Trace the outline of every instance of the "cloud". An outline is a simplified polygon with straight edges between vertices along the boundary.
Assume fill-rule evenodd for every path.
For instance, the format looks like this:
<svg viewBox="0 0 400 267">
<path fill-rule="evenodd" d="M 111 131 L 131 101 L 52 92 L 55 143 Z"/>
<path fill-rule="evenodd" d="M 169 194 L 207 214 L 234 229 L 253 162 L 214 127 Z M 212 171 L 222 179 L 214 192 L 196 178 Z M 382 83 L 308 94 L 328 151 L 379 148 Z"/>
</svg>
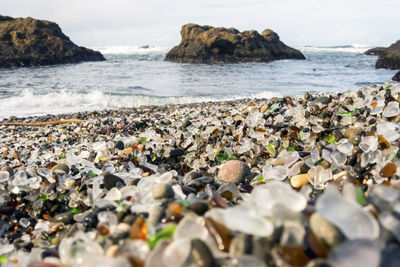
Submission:
<svg viewBox="0 0 400 267">
<path fill-rule="evenodd" d="M 200 0 L 141 1 L 135 0 L 84 0 L 62 0 L 3 0 L 2 5 L 2 14 L 14 16 L 28 16 L 55 21 L 60 24 L 64 32 L 79 44 L 93 46 L 109 44 L 129 44 L 133 45 L 146 43 L 171 46 L 179 42 L 180 36 L 179 32 L 181 25 L 191 22 L 216 26 L 235 27 L 241 30 L 253 29 L 261 31 L 266 28 L 270 28 L 278 32 L 282 39 L 290 45 L 328 45 L 358 43 L 364 43 L 374 45 L 385 45 L 399 39 L 398 33 L 400 1 L 396 0 L 302 0 L 283 0 L 279 1 L 271 0 Z"/>
</svg>

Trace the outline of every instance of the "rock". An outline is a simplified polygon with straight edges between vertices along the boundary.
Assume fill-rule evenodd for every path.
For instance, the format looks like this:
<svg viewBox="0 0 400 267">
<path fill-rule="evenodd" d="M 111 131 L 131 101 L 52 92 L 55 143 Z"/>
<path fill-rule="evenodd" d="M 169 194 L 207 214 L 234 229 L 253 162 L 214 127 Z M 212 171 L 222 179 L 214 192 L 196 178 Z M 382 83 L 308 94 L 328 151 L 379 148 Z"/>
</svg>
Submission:
<svg viewBox="0 0 400 267">
<path fill-rule="evenodd" d="M 266 104 L 262 106 L 260 110 L 261 113 L 263 113 L 267 111 L 269 107 L 269 106 L 270 105 Z"/>
<path fill-rule="evenodd" d="M 31 18 L 15 18 L 0 16 L 0 67 L 5 68 L 45 65 L 76 63 L 84 61 L 101 61 L 105 60 L 101 53 L 82 47 L 77 46 L 64 34 L 56 23 L 44 20 L 38 20 Z"/>
<path fill-rule="evenodd" d="M 383 47 L 375 47 L 377 48 L 373 48 L 368 50 L 363 53 L 366 55 L 371 55 L 382 56 L 387 50 L 387 48 Z"/>
<path fill-rule="evenodd" d="M 126 185 L 125 184 L 124 180 L 123 180 L 119 177 L 109 173 L 108 173 L 104 175 L 103 183 L 104 183 L 105 188 L 109 190 L 117 186 L 117 183 L 121 183 L 122 185 Z"/>
<path fill-rule="evenodd" d="M 184 63 L 218 63 L 223 62 L 227 63 L 248 62 L 267 62 L 272 60 L 287 59 L 305 59 L 304 55 L 299 51 L 287 46 L 279 40 L 279 36 L 271 30 L 264 30 L 261 34 L 253 30 L 241 32 L 233 28 L 224 28 L 220 27 L 216 28 L 209 26 L 202 26 L 195 24 L 185 24 L 181 30 L 181 35 L 182 39 L 180 44 L 169 51 L 165 60 L 170 61 Z"/>
<path fill-rule="evenodd" d="M 393 176 L 396 172 L 397 170 L 397 166 L 395 164 L 388 162 L 380 171 L 380 176 L 387 178 L 389 178 Z"/>
<path fill-rule="evenodd" d="M 400 70 L 392 79 L 392 80 L 400 82 Z"/>
<path fill-rule="evenodd" d="M 218 174 L 218 178 L 220 181 L 234 183 L 242 182 L 245 178 L 245 177 L 251 173 L 250 169 L 247 164 L 241 161 L 237 160 L 233 160 L 226 162 L 220 169 Z"/>
<path fill-rule="evenodd" d="M 250 235 L 239 234 L 239 235 L 235 237 L 232 241 L 229 249 L 229 253 L 232 258 L 235 258 L 245 254 L 252 254 L 253 250 L 253 247 L 252 236 Z"/>
<path fill-rule="evenodd" d="M 362 132 L 362 129 L 359 127 L 352 127 L 354 128 L 349 128 L 345 130 L 344 130 L 343 134 L 345 137 L 350 139 L 351 138 L 358 135 Z"/>
<path fill-rule="evenodd" d="M 380 266 L 390 267 L 394 267 L 397 266 L 400 261 L 400 248 L 397 244 L 393 243 L 391 244 L 390 244 L 382 250 L 381 262 Z"/>
<path fill-rule="evenodd" d="M 169 198 L 173 198 L 175 194 L 172 188 L 169 184 L 158 184 L 152 191 L 152 195 L 154 199 L 160 199 Z"/>
<path fill-rule="evenodd" d="M 123 141 L 119 140 L 121 141 L 118 141 L 115 145 L 115 149 L 124 150 L 125 146 Z"/>
<path fill-rule="evenodd" d="M 304 184 L 309 183 L 308 175 L 306 174 L 300 174 L 293 176 L 290 180 L 290 184 L 295 188 L 299 188 L 303 186 Z"/>
<path fill-rule="evenodd" d="M 170 156 L 171 158 L 176 157 L 183 156 L 185 152 L 183 149 L 175 149 L 170 151 Z"/>
<path fill-rule="evenodd" d="M 152 267 L 165 267 L 167 266 L 164 262 L 162 257 L 165 249 L 170 243 L 170 241 L 165 239 L 162 239 L 162 240 L 158 242 L 155 248 L 150 252 L 148 257 L 147 258 L 145 264 L 145 266 Z"/>
<path fill-rule="evenodd" d="M 376 68 L 380 68 L 389 69 L 393 70 L 400 69 L 400 40 L 397 41 L 397 42 L 393 44 L 389 47 L 387 49 L 378 59 L 375 65 Z"/>
<path fill-rule="evenodd" d="M 73 222 L 73 216 L 74 214 L 70 212 L 63 212 L 65 213 L 60 213 L 54 216 L 52 219 L 55 223 L 60 223 L 69 224 Z"/>
<path fill-rule="evenodd" d="M 197 201 L 192 203 L 186 208 L 194 212 L 198 215 L 201 216 L 205 214 L 208 210 L 209 208 L 207 202 L 203 201 Z"/>
<path fill-rule="evenodd" d="M 149 213 L 149 217 L 148 221 L 153 225 L 157 225 L 162 219 L 165 215 L 165 210 L 163 207 L 159 206 L 156 206 L 152 207 Z"/>
<path fill-rule="evenodd" d="M 66 174 L 68 174 L 70 169 L 69 166 L 63 163 L 59 163 L 55 165 L 51 170 L 54 172 L 58 171 L 59 170 L 63 171 Z"/>
<path fill-rule="evenodd" d="M 205 242 L 200 239 L 195 239 L 191 240 L 191 245 L 190 258 L 194 265 L 194 266 L 203 267 L 214 267 L 218 266 L 216 260 L 213 255 L 211 251 Z"/>
<path fill-rule="evenodd" d="M 10 177 L 12 177 L 14 175 L 14 171 L 13 168 L 12 168 L 8 166 L 5 166 L 1 168 L 1 171 L 6 171 L 8 172 Z"/>
<path fill-rule="evenodd" d="M 331 101 L 330 97 L 328 96 L 321 96 L 314 100 L 314 102 L 323 104 L 324 105 L 328 105 Z"/>
<path fill-rule="evenodd" d="M 339 229 L 328 221 L 318 213 L 314 213 L 310 218 L 310 226 L 312 231 L 315 235 L 315 236 L 323 241 L 326 245 L 330 247 L 334 247 L 346 240 L 346 239 Z"/>
</svg>

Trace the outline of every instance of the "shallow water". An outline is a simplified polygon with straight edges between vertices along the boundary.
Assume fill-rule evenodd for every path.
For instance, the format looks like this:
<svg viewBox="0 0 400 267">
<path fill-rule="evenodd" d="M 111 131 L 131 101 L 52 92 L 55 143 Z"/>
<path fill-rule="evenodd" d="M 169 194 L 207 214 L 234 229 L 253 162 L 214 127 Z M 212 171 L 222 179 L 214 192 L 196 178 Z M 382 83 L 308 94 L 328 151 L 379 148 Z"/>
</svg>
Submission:
<svg viewBox="0 0 400 267">
<path fill-rule="evenodd" d="M 396 71 L 380 70 L 373 69 L 377 57 L 361 55 L 368 48 L 364 46 L 341 46 L 337 47 L 299 47 L 308 60 L 286 60 L 267 63 L 217 64 L 180 64 L 163 61 L 168 48 L 155 48 L 143 49 L 135 47 L 112 47 L 98 48 L 105 56 L 107 61 L 76 64 L 5 70 L 0 70 L 0 118 L 11 116 L 27 116 L 51 113 L 60 113 L 122 107 L 133 107 L 152 104 L 181 103 L 228 100 L 251 97 L 261 98 L 275 96 L 302 94 L 306 92 L 328 91 L 333 92 L 351 90 L 373 84 L 389 81 Z"/>
</svg>

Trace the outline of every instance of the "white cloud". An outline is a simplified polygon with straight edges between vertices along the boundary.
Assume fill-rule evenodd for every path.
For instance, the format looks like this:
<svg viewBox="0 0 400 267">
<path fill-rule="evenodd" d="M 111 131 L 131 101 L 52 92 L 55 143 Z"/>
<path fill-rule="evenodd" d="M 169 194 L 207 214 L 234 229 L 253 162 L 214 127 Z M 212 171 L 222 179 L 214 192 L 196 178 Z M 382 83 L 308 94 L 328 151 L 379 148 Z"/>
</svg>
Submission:
<svg viewBox="0 0 400 267">
<path fill-rule="evenodd" d="M 260 31 L 265 28 L 270 28 L 278 32 L 282 40 L 291 45 L 327 45 L 361 43 L 376 45 L 387 45 L 400 38 L 398 33 L 400 1 L 396 0 L 283 0 L 279 1 L 269 0 L 174 0 L 167 1 L 110 0 L 68 0 L 2 0 L 2 15 L 27 16 L 55 21 L 59 23 L 65 33 L 70 36 L 72 40 L 81 45 L 95 46 L 115 44 L 140 45 L 144 43 L 170 46 L 179 42 L 179 30 L 182 25 L 189 22 L 218 26 L 235 27 L 240 30 L 255 29 Z"/>
</svg>

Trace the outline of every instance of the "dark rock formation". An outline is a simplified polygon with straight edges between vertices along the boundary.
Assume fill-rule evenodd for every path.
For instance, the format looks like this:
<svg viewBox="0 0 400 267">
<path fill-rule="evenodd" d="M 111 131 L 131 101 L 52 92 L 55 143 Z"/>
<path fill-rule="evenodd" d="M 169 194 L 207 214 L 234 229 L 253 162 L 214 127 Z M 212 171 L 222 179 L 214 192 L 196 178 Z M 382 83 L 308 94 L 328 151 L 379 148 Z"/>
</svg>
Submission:
<svg viewBox="0 0 400 267">
<path fill-rule="evenodd" d="M 75 45 L 61 30 L 57 24 L 49 21 L 32 19 L 33 18 L 13 18 L 4 16 L 0 16 L 0 67 L 6 68 L 15 67 L 59 64 L 66 63 L 76 63 L 84 61 L 100 61 L 105 60 L 101 53 L 99 52 Z"/>
<path fill-rule="evenodd" d="M 400 69 L 400 40 L 388 47 L 386 51 L 379 57 L 376 63 L 376 68 L 382 68 L 389 69 L 393 70 Z"/>
<path fill-rule="evenodd" d="M 261 35 L 255 30 L 240 32 L 233 28 L 216 28 L 209 26 L 202 26 L 194 24 L 187 24 L 182 27 L 181 32 L 182 39 L 180 44 L 169 51 L 165 60 L 174 62 L 197 63 L 225 63 L 248 62 L 266 62 L 274 60 L 287 59 L 305 59 L 304 55 L 299 51 L 287 46 L 279 40 L 279 36 L 271 30 L 264 30 Z"/>
<path fill-rule="evenodd" d="M 392 80 L 400 82 L 400 70 L 392 79 Z"/>
<path fill-rule="evenodd" d="M 379 57 L 376 62 L 375 66 L 377 69 L 381 68 L 393 70 L 397 70 L 400 69 L 400 40 L 398 40 L 398 41 L 387 48 L 381 48 L 383 52 L 379 56 Z M 399 72 L 391 79 L 395 81 L 400 81 L 400 72 Z"/>
<path fill-rule="evenodd" d="M 380 56 L 384 54 L 386 52 L 387 48 L 383 47 L 375 47 L 377 48 L 373 48 L 368 50 L 363 53 L 366 55 L 373 55 Z"/>
</svg>

